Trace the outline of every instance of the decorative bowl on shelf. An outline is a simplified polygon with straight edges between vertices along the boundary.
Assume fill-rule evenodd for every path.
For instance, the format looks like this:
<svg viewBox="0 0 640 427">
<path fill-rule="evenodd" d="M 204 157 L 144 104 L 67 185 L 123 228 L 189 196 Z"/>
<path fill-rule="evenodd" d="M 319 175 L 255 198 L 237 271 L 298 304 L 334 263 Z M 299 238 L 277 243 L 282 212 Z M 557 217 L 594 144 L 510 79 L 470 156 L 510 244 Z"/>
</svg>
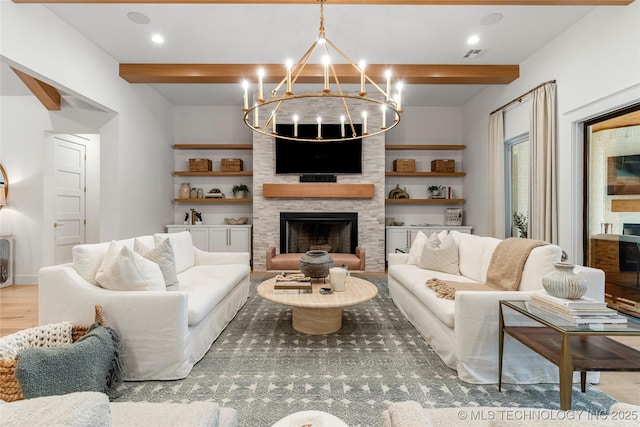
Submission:
<svg viewBox="0 0 640 427">
<path fill-rule="evenodd" d="M 404 222 L 402 222 L 394 221 L 393 224 L 395 226 L 400 226 L 404 225 Z"/>
<path fill-rule="evenodd" d="M 224 218 L 224 220 L 225 224 L 230 225 L 242 225 L 247 224 L 249 218 L 247 217 L 242 217 L 240 218 Z"/>
</svg>

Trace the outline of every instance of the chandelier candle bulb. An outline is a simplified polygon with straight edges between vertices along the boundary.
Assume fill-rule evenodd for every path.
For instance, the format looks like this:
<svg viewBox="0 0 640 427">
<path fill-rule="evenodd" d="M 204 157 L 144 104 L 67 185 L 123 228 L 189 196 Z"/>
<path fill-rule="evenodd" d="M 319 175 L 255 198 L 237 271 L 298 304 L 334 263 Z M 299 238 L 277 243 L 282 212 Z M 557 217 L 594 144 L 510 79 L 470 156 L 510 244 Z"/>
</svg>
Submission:
<svg viewBox="0 0 640 427">
<path fill-rule="evenodd" d="M 361 85 L 360 96 L 364 96 L 366 95 L 365 86 L 365 71 L 366 63 L 362 60 L 359 64 Z"/>
<path fill-rule="evenodd" d="M 324 68 L 323 66 L 324 78 L 324 87 L 323 91 L 324 93 L 328 93 L 330 92 L 329 85 L 329 73 L 330 57 L 327 55 L 323 57 L 323 62 Z"/>
<path fill-rule="evenodd" d="M 322 121 L 321 117 L 319 117 L 318 116 L 317 121 L 318 126 L 317 129 L 318 132 L 317 139 L 322 139 L 321 126 Z"/>
<path fill-rule="evenodd" d="M 391 74 L 390 70 L 386 70 L 385 72 L 386 82 L 386 102 L 389 102 L 391 99 L 390 90 L 391 92 L 391 86 L 390 82 Z"/>
<path fill-rule="evenodd" d="M 362 131 L 363 135 L 366 135 L 368 133 L 367 130 L 367 112 L 365 111 L 362 112 L 363 124 Z"/>
<path fill-rule="evenodd" d="M 345 116 L 343 115 L 340 116 L 341 128 L 340 126 L 341 133 L 341 137 L 344 138 L 345 136 Z"/>
<path fill-rule="evenodd" d="M 243 80 L 242 84 L 243 90 L 243 107 L 244 111 L 247 111 L 248 109 L 248 82 L 249 81 Z"/>
<path fill-rule="evenodd" d="M 272 114 L 272 133 L 274 134 L 278 133 L 276 131 L 276 110 L 274 110 Z"/>
<path fill-rule="evenodd" d="M 386 129 L 386 105 L 382 105 L 381 108 L 381 129 Z"/>
<path fill-rule="evenodd" d="M 263 83 L 264 69 L 260 68 L 258 71 L 258 91 L 259 89 L 258 100 L 260 102 L 264 102 L 263 89 Z"/>
<path fill-rule="evenodd" d="M 287 60 L 286 63 L 287 75 L 286 73 L 287 81 L 287 89 L 286 93 L 287 95 L 291 95 L 293 94 L 292 90 L 291 71 L 292 65 L 293 65 L 291 60 Z"/>
<path fill-rule="evenodd" d="M 298 115 L 294 115 L 293 117 L 294 127 L 294 137 L 297 137 L 298 135 L 298 123 L 299 117 Z"/>
<path fill-rule="evenodd" d="M 401 82 L 400 82 L 398 84 L 397 82 L 397 87 L 396 104 L 396 108 L 398 112 L 402 111 L 401 104 L 401 94 L 403 86 Z"/>
<path fill-rule="evenodd" d="M 259 128 L 259 111 L 257 103 L 254 106 L 254 122 L 253 124 L 254 128 Z"/>
</svg>

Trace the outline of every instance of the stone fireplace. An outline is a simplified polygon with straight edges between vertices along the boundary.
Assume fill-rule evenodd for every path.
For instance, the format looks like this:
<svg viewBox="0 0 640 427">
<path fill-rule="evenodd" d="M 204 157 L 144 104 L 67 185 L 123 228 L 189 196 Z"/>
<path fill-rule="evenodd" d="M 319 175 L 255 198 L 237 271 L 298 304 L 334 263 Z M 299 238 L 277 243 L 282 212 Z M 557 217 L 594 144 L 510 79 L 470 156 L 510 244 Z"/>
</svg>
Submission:
<svg viewBox="0 0 640 427">
<path fill-rule="evenodd" d="M 263 184 L 286 184 L 297 188 L 303 186 L 298 175 L 275 173 L 275 138 L 257 133 L 253 133 L 253 265 L 255 271 L 266 271 L 266 252 L 269 247 L 275 247 L 279 254 L 282 250 L 281 239 L 280 215 L 289 213 L 322 214 L 347 212 L 356 215 L 357 229 L 349 245 L 348 253 L 355 253 L 355 244 L 361 247 L 367 252 L 366 271 L 385 272 L 385 139 L 383 134 L 369 137 L 363 140 L 362 153 L 362 173 L 337 175 L 337 183 L 308 183 L 306 189 L 311 189 L 308 193 L 294 197 L 290 196 L 264 197 Z M 295 113 L 299 115 L 301 123 L 315 123 L 318 113 L 325 117 L 338 117 L 343 108 L 338 99 L 333 106 L 329 106 L 330 110 L 322 110 L 317 105 L 305 112 L 287 110 L 284 102 L 278 111 L 279 123 L 286 123 L 285 117 L 290 117 Z M 338 191 L 312 192 L 316 188 L 325 188 L 329 185 L 339 188 L 344 184 L 367 184 L 374 188 L 373 195 L 349 197 L 341 196 Z M 379 115 L 370 113 L 369 124 L 372 128 L 380 127 L 381 123 Z M 352 117 L 361 117 L 361 110 L 354 109 Z M 345 249 L 334 249 L 331 241 L 332 251 Z M 340 232 L 332 231 L 334 235 Z"/>
<path fill-rule="evenodd" d="M 282 212 L 280 216 L 280 253 L 304 253 L 309 250 L 324 250 L 331 253 L 337 253 L 354 254 L 358 241 L 358 213 L 312 212 Z"/>
</svg>

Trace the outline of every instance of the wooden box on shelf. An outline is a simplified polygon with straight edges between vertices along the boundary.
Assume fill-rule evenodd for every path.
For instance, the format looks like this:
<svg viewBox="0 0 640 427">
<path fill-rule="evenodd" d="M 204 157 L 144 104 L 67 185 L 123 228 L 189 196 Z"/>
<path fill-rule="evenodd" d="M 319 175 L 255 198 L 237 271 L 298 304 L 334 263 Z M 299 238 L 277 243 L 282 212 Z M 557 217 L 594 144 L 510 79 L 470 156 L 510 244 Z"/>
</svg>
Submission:
<svg viewBox="0 0 640 427">
<path fill-rule="evenodd" d="M 431 161 L 431 172 L 455 172 L 455 159 L 437 159 Z"/>
<path fill-rule="evenodd" d="M 221 160 L 221 170 L 224 172 L 238 172 L 243 170 L 243 160 L 241 159 L 223 158 Z"/>
<path fill-rule="evenodd" d="M 415 159 L 397 159 L 393 160 L 393 171 L 404 172 L 415 172 Z"/>
<path fill-rule="evenodd" d="M 200 158 L 189 158 L 189 171 L 194 172 L 208 171 L 212 171 L 213 169 L 212 161 L 210 159 Z"/>
</svg>

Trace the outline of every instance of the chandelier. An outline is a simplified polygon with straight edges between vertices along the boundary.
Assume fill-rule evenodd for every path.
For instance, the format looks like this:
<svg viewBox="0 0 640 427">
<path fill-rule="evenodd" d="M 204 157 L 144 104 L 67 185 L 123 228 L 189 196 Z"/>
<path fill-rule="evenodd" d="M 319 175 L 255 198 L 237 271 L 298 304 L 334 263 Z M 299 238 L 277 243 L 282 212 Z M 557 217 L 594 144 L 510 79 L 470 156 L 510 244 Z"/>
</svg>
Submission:
<svg viewBox="0 0 640 427">
<path fill-rule="evenodd" d="M 376 82 L 365 73 L 366 66 L 363 60 L 357 65 L 326 37 L 324 26 L 324 0 L 318 0 L 320 4 L 320 25 L 318 37 L 297 62 L 287 61 L 284 76 L 278 85 L 272 90 L 270 99 L 265 99 L 263 84 L 264 70 L 258 69 L 258 87 L 257 102 L 250 106 L 248 100 L 249 84 L 247 80 L 242 81 L 244 123 L 254 131 L 263 135 L 296 141 L 320 141 L 328 142 L 353 140 L 382 134 L 396 126 L 400 122 L 402 82 L 397 83 L 397 92 L 391 97 L 391 70 L 385 71 L 386 88 L 382 89 Z M 323 78 L 322 89 L 311 92 L 295 92 L 295 84 L 317 49 L 324 52 L 322 60 Z M 339 57 L 356 70 L 360 78 L 360 89 L 358 93 L 348 93 L 344 92 L 335 69 L 333 60 Z M 300 115 L 296 113 L 297 109 L 304 110 L 307 117 L 310 109 L 315 107 L 320 111 L 315 116 L 314 126 L 318 130 L 311 135 L 298 132 L 299 119 Z M 339 124 L 340 133 L 323 138 L 323 124 Z M 287 126 L 292 130 L 286 133 L 277 131 L 277 122 L 283 119 L 285 112 L 293 126 Z M 368 118 L 375 118 L 374 113 L 378 115 L 380 126 L 368 126 Z M 355 117 L 359 124 L 354 126 L 354 116 L 356 109 L 360 117 Z M 367 92 L 368 87 L 374 89 L 373 95 Z M 335 52 L 332 58 L 331 49 Z"/>
</svg>

